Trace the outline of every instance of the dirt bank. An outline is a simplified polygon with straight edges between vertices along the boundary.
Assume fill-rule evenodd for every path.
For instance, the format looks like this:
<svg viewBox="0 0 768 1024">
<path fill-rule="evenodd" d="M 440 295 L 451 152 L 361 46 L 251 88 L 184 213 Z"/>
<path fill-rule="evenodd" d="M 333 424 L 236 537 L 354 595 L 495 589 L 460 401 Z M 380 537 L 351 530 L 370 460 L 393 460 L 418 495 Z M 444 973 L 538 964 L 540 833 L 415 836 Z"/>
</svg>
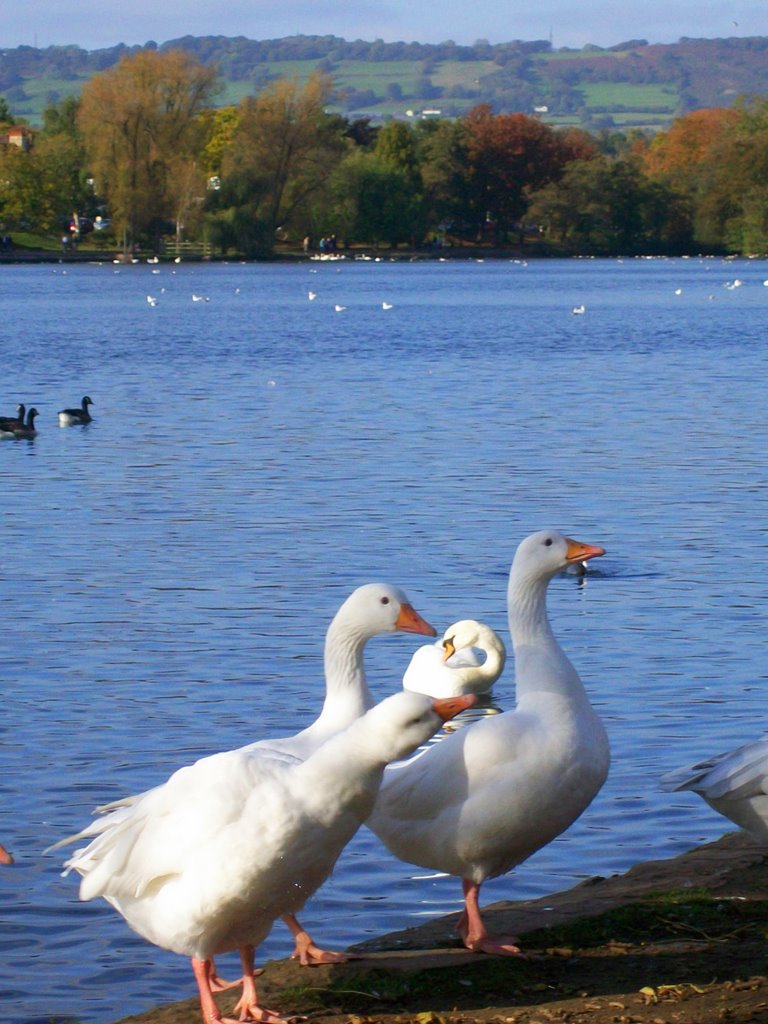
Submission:
<svg viewBox="0 0 768 1024">
<path fill-rule="evenodd" d="M 524 961 L 470 954 L 457 946 L 453 930 L 455 914 L 406 931 L 390 934 L 356 948 L 364 958 L 342 966 L 304 969 L 289 961 L 270 961 L 258 983 L 263 1004 L 284 1013 L 301 1013 L 317 1024 L 530 1024 L 707 1024 L 768 1022 L 768 906 L 768 851 L 740 833 L 669 860 L 644 863 L 618 877 L 591 879 L 565 892 L 534 901 L 496 903 L 486 913 L 492 931 L 519 935 L 529 956 Z M 192 999 L 124 1019 L 123 1024 L 183 1024 L 199 1021 L 199 1003 Z M 221 1007 L 230 1013 L 235 996 L 222 996 Z"/>
</svg>

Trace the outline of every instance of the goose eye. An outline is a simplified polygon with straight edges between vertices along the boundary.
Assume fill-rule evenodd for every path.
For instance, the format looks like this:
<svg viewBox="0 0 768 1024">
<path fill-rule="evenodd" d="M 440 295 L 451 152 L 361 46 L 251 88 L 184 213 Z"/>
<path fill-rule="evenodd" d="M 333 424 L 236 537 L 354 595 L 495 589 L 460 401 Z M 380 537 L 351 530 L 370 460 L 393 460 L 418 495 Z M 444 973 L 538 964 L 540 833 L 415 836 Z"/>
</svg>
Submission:
<svg viewBox="0 0 768 1024">
<path fill-rule="evenodd" d="M 381 603 L 382 605 L 386 605 L 390 603 L 390 599 L 385 596 L 381 598 Z"/>
<path fill-rule="evenodd" d="M 554 543 L 553 542 L 552 538 L 547 538 L 544 543 L 545 543 L 545 546 L 550 546 Z"/>
</svg>

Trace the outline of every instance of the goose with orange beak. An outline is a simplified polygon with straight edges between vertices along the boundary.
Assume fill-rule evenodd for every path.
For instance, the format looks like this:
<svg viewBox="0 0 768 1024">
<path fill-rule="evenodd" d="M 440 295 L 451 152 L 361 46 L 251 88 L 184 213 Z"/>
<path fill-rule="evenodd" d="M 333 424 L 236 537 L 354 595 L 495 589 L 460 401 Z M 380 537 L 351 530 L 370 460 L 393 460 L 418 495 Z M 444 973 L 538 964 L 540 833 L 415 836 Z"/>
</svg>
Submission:
<svg viewBox="0 0 768 1024">
<path fill-rule="evenodd" d="M 211 755 L 173 773 L 167 781 L 108 814 L 55 846 L 90 839 L 65 865 L 81 875 L 80 899 L 104 898 L 140 936 L 159 947 L 190 957 L 199 992 L 203 1024 L 238 1024 L 243 1021 L 286 1024 L 288 1019 L 260 1004 L 255 981 L 254 952 L 279 916 L 298 912 L 330 874 L 338 857 L 372 808 L 386 763 L 409 755 L 449 719 L 476 702 L 474 694 L 436 701 L 424 695 L 401 692 L 387 698 L 319 747 L 303 762 L 256 746 Z M 223 1016 L 214 997 L 220 986 L 213 965 L 213 956 L 236 949 L 241 954 L 243 994 L 236 1007 L 240 1019 Z"/>
<path fill-rule="evenodd" d="M 479 891 L 483 881 L 506 873 L 564 832 L 590 804 L 607 778 L 610 756 L 606 730 L 591 705 L 577 671 L 556 640 L 547 615 L 546 596 L 549 581 L 569 564 L 604 555 L 604 548 L 572 540 L 555 531 L 540 531 L 520 542 L 508 578 L 508 612 L 515 662 L 516 708 L 460 729 L 405 764 L 387 768 L 374 811 L 367 824 L 396 856 L 407 862 L 461 878 L 465 905 L 457 926 L 465 946 L 472 951 L 511 956 L 522 955 L 515 936 L 490 936 L 479 909 Z"/>
</svg>

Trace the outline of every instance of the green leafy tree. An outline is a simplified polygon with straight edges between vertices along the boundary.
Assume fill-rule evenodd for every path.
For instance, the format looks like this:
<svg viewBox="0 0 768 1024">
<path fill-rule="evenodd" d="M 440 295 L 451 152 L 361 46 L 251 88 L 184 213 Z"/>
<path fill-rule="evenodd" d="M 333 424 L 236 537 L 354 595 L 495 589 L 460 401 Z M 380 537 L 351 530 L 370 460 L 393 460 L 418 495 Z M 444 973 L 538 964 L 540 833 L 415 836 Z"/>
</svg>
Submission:
<svg viewBox="0 0 768 1024">
<path fill-rule="evenodd" d="M 378 135 L 374 150 L 375 154 L 380 161 L 402 172 L 408 180 L 415 191 L 420 191 L 422 186 L 416 136 L 412 128 L 407 124 L 401 121 L 391 121 L 382 127 Z"/>
<path fill-rule="evenodd" d="M 0 126 L 11 126 L 15 124 L 15 121 L 8 103 L 4 96 L 0 96 Z"/>
<path fill-rule="evenodd" d="M 274 232 L 261 213 L 260 206 L 266 196 L 264 184 L 257 175 L 246 169 L 230 172 L 223 180 L 220 188 L 209 193 L 205 209 L 205 237 L 216 247 L 225 253 L 231 250 L 250 258 L 268 255 L 274 243 Z"/>
<path fill-rule="evenodd" d="M 422 121 L 417 131 L 418 147 L 427 227 L 431 230 L 448 230 L 457 235 L 472 234 L 477 231 L 476 202 L 469 170 L 468 139 L 464 121 L 459 120 Z"/>
<path fill-rule="evenodd" d="M 7 226 L 26 227 L 48 232 L 59 231 L 75 212 L 88 213 L 92 195 L 82 172 L 82 152 L 75 139 L 67 133 L 48 135 L 41 133 L 32 149 L 26 152 L 12 145 L 0 151 L 0 217 Z"/>
<path fill-rule="evenodd" d="M 43 112 L 41 138 L 56 136 L 68 136 L 79 144 L 82 142 L 77 122 L 80 105 L 79 99 L 75 97 L 68 97 L 62 101 L 48 105 Z"/>
<path fill-rule="evenodd" d="M 526 221 L 540 229 L 545 239 L 567 252 L 598 255 L 656 253 L 686 250 L 691 246 L 692 232 L 689 203 L 666 186 L 648 179 L 642 172 L 636 160 L 628 159 L 613 160 L 604 156 L 570 163 L 558 181 L 545 186 L 531 195 Z"/>
<path fill-rule="evenodd" d="M 702 210 L 718 211 L 723 227 L 723 243 L 728 250 L 748 255 L 768 253 L 768 142 L 768 98 L 756 97 L 743 102 L 739 109 L 739 118 L 729 125 L 723 144 L 718 147 L 717 158 L 710 171 L 706 200 L 700 203 Z"/>
<path fill-rule="evenodd" d="M 386 244 L 394 246 L 404 243 L 416 244 L 422 239 L 425 228 L 421 195 L 414 191 L 412 179 L 406 171 L 380 158 L 377 154 L 358 151 L 352 154 L 339 166 L 332 179 L 332 186 L 336 200 L 333 207 L 333 215 L 340 232 L 347 238 L 373 245 Z"/>
<path fill-rule="evenodd" d="M 57 186 L 49 190 L 51 194 L 58 193 L 57 204 L 60 223 L 76 212 L 90 216 L 96 215 L 97 199 L 87 177 L 84 147 L 78 125 L 79 99 L 69 97 L 49 106 L 43 111 L 43 122 L 41 131 L 37 134 L 33 151 L 33 158 L 42 165 L 44 178 Z"/>
</svg>

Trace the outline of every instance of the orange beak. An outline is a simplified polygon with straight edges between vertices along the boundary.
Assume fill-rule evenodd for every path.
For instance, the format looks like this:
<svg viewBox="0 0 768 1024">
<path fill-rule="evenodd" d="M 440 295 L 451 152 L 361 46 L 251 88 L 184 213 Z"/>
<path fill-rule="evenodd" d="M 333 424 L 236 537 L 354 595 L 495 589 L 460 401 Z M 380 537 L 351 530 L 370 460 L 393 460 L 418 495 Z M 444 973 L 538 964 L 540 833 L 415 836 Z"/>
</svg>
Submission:
<svg viewBox="0 0 768 1024">
<path fill-rule="evenodd" d="M 5 864 L 11 864 L 14 862 L 11 854 L 0 844 L 0 863 Z"/>
<path fill-rule="evenodd" d="M 401 607 L 399 615 L 395 625 L 396 629 L 401 631 L 436 637 L 437 631 L 418 614 L 410 604 L 404 603 Z"/>
<path fill-rule="evenodd" d="M 566 538 L 568 545 L 566 559 L 567 563 L 581 562 L 604 555 L 606 553 L 605 549 L 599 546 L 585 544 L 569 538 Z"/>
<path fill-rule="evenodd" d="M 474 693 L 461 696 L 435 700 L 433 703 L 433 710 L 440 716 L 443 721 L 448 721 L 466 709 L 473 706 L 477 703 L 477 697 Z"/>
<path fill-rule="evenodd" d="M 451 658 L 456 651 L 453 639 L 449 638 L 443 641 L 442 648 L 443 646 L 442 662 L 445 662 Z"/>
</svg>

